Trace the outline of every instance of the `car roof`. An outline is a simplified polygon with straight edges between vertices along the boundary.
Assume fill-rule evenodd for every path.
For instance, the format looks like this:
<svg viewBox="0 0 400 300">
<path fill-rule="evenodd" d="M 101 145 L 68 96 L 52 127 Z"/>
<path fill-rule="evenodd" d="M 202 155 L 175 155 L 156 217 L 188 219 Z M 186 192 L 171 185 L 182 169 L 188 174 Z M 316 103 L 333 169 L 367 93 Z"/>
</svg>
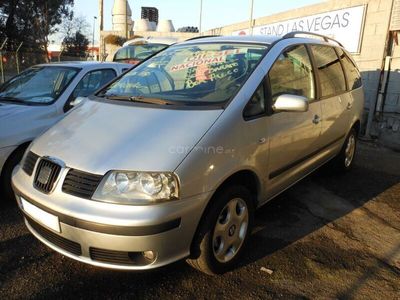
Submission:
<svg viewBox="0 0 400 300">
<path fill-rule="evenodd" d="M 89 61 L 64 61 L 62 62 L 55 62 L 42 64 L 36 65 L 39 66 L 57 66 L 72 67 L 84 69 L 88 68 L 92 69 L 105 68 L 109 67 L 110 68 L 116 66 L 121 66 L 131 68 L 132 66 L 131 64 L 114 62 L 109 62 Z"/>
<path fill-rule="evenodd" d="M 316 36 L 314 37 L 312 33 L 302 33 L 307 36 L 299 37 L 284 37 L 269 35 L 249 35 L 227 36 L 211 36 L 199 37 L 193 38 L 183 42 L 177 43 L 177 45 L 184 45 L 206 43 L 238 43 L 261 44 L 270 45 L 280 40 L 284 40 L 296 42 L 309 43 L 320 44 L 334 46 L 338 46 L 344 48 L 339 44 L 337 45 L 333 44 L 329 41 L 324 41 L 322 36 Z M 339 43 L 333 40 L 331 40 L 334 42 Z"/>
<path fill-rule="evenodd" d="M 200 43 L 217 42 L 215 43 L 226 42 L 254 43 L 257 44 L 264 44 L 268 45 L 280 39 L 281 38 L 277 36 L 259 35 L 240 35 L 236 36 L 221 36 L 199 37 L 195 38 L 179 43 L 180 45 L 185 44 Z"/>
<path fill-rule="evenodd" d="M 129 46 L 133 46 L 137 43 L 145 42 L 147 44 L 160 44 L 171 45 L 179 41 L 179 39 L 175 37 L 149 37 L 145 38 L 137 38 L 130 40 L 126 41 L 123 45 L 123 47 Z"/>
</svg>

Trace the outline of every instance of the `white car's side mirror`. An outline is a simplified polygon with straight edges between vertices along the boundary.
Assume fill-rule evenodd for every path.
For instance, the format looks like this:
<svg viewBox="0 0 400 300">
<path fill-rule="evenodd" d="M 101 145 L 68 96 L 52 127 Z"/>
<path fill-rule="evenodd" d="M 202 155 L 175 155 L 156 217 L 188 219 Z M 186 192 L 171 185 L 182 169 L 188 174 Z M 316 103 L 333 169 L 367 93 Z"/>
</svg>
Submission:
<svg viewBox="0 0 400 300">
<path fill-rule="evenodd" d="M 273 106 L 273 110 L 276 112 L 304 112 L 308 111 L 308 101 L 306 97 L 294 95 L 287 94 L 283 94 L 283 95 L 278 96 Z"/>
<path fill-rule="evenodd" d="M 81 103 L 87 98 L 83 97 L 76 97 L 75 99 L 70 102 L 70 107 L 75 107 Z"/>
</svg>

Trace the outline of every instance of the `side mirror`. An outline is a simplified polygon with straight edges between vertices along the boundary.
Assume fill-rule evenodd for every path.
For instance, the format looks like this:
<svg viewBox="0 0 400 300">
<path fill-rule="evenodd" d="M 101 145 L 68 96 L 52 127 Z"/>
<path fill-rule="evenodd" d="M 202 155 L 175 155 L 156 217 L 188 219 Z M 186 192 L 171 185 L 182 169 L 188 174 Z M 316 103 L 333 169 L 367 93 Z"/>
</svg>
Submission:
<svg viewBox="0 0 400 300">
<path fill-rule="evenodd" d="M 69 103 L 71 108 L 74 107 L 75 107 L 81 103 L 85 100 L 85 97 L 77 97 Z"/>
<path fill-rule="evenodd" d="M 287 94 L 283 94 L 283 95 L 278 96 L 273 107 L 272 107 L 275 112 L 304 112 L 308 111 L 308 101 L 306 97 L 294 95 Z"/>
</svg>

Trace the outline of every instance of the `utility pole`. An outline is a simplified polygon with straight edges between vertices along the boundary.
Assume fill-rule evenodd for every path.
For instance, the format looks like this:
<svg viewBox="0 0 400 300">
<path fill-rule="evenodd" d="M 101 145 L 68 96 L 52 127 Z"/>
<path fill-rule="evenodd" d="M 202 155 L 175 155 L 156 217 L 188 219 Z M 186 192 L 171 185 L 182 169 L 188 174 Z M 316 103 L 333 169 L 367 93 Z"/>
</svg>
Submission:
<svg viewBox="0 0 400 300">
<path fill-rule="evenodd" d="M 103 9 L 104 10 L 103 0 L 99 0 L 99 19 L 100 17 L 99 24 L 99 28 L 100 32 L 103 31 L 103 21 L 104 23 L 103 19 L 104 15 Z"/>
<path fill-rule="evenodd" d="M 92 54 L 94 60 L 94 49 L 95 33 L 95 25 L 97 17 L 95 15 L 93 18 L 93 28 L 92 43 Z"/>
<path fill-rule="evenodd" d="M 249 29 L 249 34 L 252 35 L 253 35 L 253 14 L 254 0 L 250 0 L 250 12 Z"/>
<path fill-rule="evenodd" d="M 128 0 L 126 0 L 125 11 L 126 9 L 125 18 L 125 23 L 126 29 L 125 27 L 126 33 L 126 40 L 130 39 L 129 38 L 128 33 Z"/>
<path fill-rule="evenodd" d="M 203 0 L 200 0 L 200 9 L 199 24 L 199 32 L 201 36 L 202 33 L 202 12 L 203 4 Z"/>
</svg>

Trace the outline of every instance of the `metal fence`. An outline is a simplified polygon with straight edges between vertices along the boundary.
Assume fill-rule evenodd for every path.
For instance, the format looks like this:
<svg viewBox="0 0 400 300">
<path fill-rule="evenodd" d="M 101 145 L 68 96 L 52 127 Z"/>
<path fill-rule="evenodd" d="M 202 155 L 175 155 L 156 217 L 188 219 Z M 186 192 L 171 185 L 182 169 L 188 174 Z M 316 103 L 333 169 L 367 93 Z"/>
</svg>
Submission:
<svg viewBox="0 0 400 300">
<path fill-rule="evenodd" d="M 25 51 L 19 51 L 21 47 L 19 47 L 14 51 L 4 51 L 1 47 L 2 45 L 0 44 L 0 85 L 6 81 L 15 76 L 24 70 L 34 65 L 43 63 L 65 61 L 84 61 L 89 59 L 88 54 L 84 57 L 77 57 L 65 56 L 60 53 L 49 55 L 51 54 L 46 55 L 45 51 L 31 51 L 33 52 Z"/>
</svg>

